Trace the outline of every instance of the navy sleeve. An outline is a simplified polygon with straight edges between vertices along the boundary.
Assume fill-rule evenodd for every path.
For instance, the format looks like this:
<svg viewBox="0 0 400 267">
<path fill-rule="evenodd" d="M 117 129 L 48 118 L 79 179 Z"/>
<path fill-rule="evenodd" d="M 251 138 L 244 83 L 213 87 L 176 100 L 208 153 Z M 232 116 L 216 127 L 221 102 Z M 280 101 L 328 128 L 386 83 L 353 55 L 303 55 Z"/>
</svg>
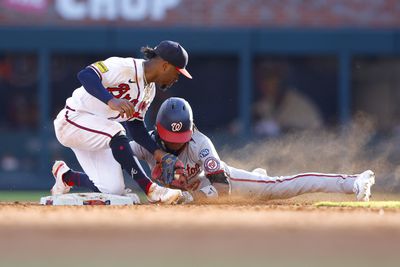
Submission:
<svg viewBox="0 0 400 267">
<path fill-rule="evenodd" d="M 129 121 L 126 123 L 126 127 L 128 130 L 133 140 L 143 147 L 151 153 L 154 154 L 154 152 L 158 149 L 160 149 L 156 143 L 150 136 L 145 126 L 143 121 L 137 120 L 132 120 L 134 121 Z"/>
<path fill-rule="evenodd" d="M 101 81 L 98 76 L 93 69 L 89 68 L 85 68 L 79 72 L 77 76 L 79 80 L 87 92 L 98 99 L 107 104 L 109 100 L 113 98 L 113 97 L 105 88 L 102 84 Z"/>
</svg>

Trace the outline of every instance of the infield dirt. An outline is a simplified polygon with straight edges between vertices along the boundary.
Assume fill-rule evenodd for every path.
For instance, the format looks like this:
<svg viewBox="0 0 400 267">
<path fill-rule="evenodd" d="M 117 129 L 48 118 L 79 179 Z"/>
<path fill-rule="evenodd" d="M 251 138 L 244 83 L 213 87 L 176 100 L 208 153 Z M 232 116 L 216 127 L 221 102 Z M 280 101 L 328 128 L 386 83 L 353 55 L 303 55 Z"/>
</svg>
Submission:
<svg viewBox="0 0 400 267">
<path fill-rule="evenodd" d="M 333 208 L 317 208 L 311 204 L 315 201 L 306 198 L 293 200 L 246 203 L 212 203 L 196 205 L 172 206 L 148 205 L 119 207 L 115 206 L 96 206 L 64 207 L 42 206 L 35 203 L 0 203 L 0 246 L 1 266 L 179 266 L 338 266 L 399 266 L 400 228 L 400 211 L 387 209 Z"/>
</svg>

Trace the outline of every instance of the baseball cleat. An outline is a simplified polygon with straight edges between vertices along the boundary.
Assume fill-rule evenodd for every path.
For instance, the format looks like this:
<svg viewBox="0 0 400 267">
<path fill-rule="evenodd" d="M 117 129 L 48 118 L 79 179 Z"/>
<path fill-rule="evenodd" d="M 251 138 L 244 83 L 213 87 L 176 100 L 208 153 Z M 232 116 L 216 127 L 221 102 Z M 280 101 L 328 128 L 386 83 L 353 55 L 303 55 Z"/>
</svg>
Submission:
<svg viewBox="0 0 400 267">
<path fill-rule="evenodd" d="M 64 182 L 62 178 L 65 173 L 69 171 L 70 171 L 70 169 L 66 164 L 64 161 L 55 161 L 52 168 L 52 173 L 55 179 L 55 183 L 51 190 L 51 193 L 53 196 L 68 193 L 70 190 L 72 188 L 65 183 Z"/>
<path fill-rule="evenodd" d="M 373 171 L 369 170 L 368 170 L 358 175 L 357 179 L 355 181 L 353 191 L 356 195 L 357 200 L 362 201 L 369 201 L 369 199 L 371 195 L 371 188 L 374 183 L 375 185 L 375 175 Z"/>
<path fill-rule="evenodd" d="M 267 173 L 266 169 L 261 168 L 257 168 L 255 169 L 251 172 L 262 175 L 266 175 L 267 177 Z"/>
<path fill-rule="evenodd" d="M 160 186 L 155 183 L 153 183 L 150 187 L 147 196 L 148 201 L 152 203 L 174 204 L 178 204 L 183 202 L 185 199 L 183 194 L 181 190 L 177 189 L 172 189 Z"/>
</svg>

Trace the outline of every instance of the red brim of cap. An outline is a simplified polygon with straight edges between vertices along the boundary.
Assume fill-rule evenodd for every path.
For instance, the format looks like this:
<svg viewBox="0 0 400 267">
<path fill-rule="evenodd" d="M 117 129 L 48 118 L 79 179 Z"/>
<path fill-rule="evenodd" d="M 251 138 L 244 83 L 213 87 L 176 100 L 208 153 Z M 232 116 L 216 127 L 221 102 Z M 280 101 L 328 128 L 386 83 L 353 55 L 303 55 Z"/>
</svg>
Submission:
<svg viewBox="0 0 400 267">
<path fill-rule="evenodd" d="M 192 77 L 190 73 L 185 69 L 181 69 L 177 68 L 177 70 L 185 76 L 190 79 L 192 79 Z"/>
<path fill-rule="evenodd" d="M 164 128 L 161 124 L 157 124 L 157 131 L 160 137 L 163 141 L 166 141 L 172 143 L 186 143 L 190 141 L 192 136 L 193 132 L 194 131 L 190 130 L 183 132 L 171 132 Z"/>
</svg>

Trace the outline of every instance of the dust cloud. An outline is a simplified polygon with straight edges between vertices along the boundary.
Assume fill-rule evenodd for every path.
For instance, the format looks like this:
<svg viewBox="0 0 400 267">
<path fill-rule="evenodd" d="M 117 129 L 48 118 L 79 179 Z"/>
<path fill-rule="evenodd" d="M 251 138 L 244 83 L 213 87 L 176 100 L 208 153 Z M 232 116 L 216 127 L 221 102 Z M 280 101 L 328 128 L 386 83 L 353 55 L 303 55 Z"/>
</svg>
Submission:
<svg viewBox="0 0 400 267">
<path fill-rule="evenodd" d="M 359 116 L 349 125 L 341 129 L 329 130 L 307 131 L 288 134 L 274 139 L 256 141 L 241 147 L 226 146 L 220 152 L 220 156 L 228 165 L 249 170 L 259 167 L 265 168 L 270 176 L 291 175 L 306 172 L 314 172 L 356 174 L 368 169 L 374 170 L 376 177 L 376 185 L 374 189 L 384 192 L 400 192 L 400 148 L 400 137 L 384 137 L 375 130 L 374 123 L 366 117 Z"/>
</svg>

